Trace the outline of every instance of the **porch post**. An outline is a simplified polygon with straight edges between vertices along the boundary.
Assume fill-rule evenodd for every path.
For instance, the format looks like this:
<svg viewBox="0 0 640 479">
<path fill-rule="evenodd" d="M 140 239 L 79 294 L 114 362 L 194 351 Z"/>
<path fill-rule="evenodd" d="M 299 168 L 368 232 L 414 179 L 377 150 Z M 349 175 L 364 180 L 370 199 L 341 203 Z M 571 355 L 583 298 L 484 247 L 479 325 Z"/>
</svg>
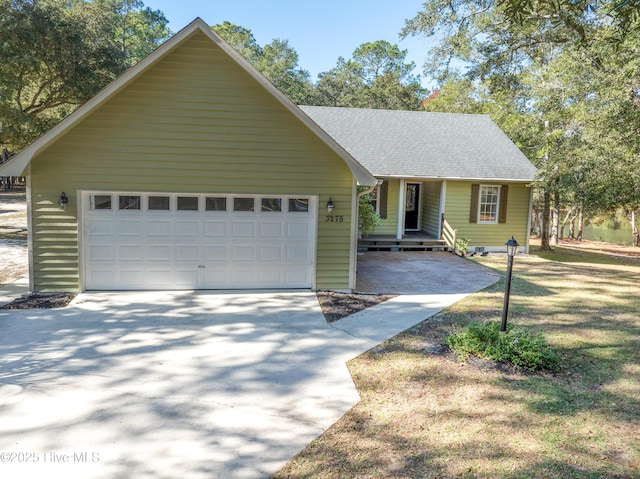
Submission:
<svg viewBox="0 0 640 479">
<path fill-rule="evenodd" d="M 439 213 L 439 218 L 442 219 L 445 213 L 445 202 L 446 198 L 447 180 L 442 180 L 440 190 Z M 442 238 L 443 231 L 442 228 L 442 220 L 439 224 L 438 238 Z"/>
<path fill-rule="evenodd" d="M 398 211 L 397 232 L 396 239 L 401 240 L 403 236 L 404 232 L 405 222 L 405 206 L 406 184 L 406 179 L 400 179 L 399 191 L 398 196 Z"/>
</svg>

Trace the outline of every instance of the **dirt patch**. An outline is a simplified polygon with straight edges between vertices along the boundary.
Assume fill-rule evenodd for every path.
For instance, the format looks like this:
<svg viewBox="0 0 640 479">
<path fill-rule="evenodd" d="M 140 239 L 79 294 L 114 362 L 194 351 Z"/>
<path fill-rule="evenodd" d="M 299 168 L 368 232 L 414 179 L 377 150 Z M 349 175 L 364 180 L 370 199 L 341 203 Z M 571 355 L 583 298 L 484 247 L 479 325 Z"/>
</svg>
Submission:
<svg viewBox="0 0 640 479">
<path fill-rule="evenodd" d="M 319 291 L 317 296 L 322 310 L 328 323 L 333 322 L 396 297 L 398 295 L 370 294 L 354 294 L 325 291 Z"/>
</svg>

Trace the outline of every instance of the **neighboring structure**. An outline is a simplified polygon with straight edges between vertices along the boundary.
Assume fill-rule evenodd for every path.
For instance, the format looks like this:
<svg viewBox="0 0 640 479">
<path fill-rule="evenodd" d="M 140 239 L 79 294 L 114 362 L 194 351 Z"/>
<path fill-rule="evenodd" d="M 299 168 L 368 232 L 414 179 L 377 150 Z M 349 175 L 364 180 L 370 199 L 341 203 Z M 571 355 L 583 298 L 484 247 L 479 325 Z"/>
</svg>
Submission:
<svg viewBox="0 0 640 479">
<path fill-rule="evenodd" d="M 441 214 L 476 244 L 498 246 L 513 234 L 525 237 L 529 206 L 529 187 L 534 170 L 515 148 L 486 117 L 468 117 L 477 124 L 474 155 L 459 156 L 460 144 L 448 144 L 446 137 L 431 138 L 417 112 L 402 116 L 385 126 L 379 117 L 407 113 L 305 108 L 295 106 L 201 20 L 197 19 L 0 168 L 0 176 L 28 176 L 30 290 L 39 292 L 96 290 L 293 288 L 347 290 L 355 288 L 357 245 L 357 185 L 375 187 L 381 177 L 378 206 L 385 219 L 377 230 L 399 235 L 418 228 L 437 236 Z M 478 197 L 479 225 L 469 224 L 470 191 Z M 430 164 L 423 151 L 440 151 L 436 164 Z M 494 175 L 506 163 L 516 161 L 508 175 Z M 399 131 L 415 130 L 415 141 Z M 424 146 L 411 155 L 407 151 L 421 142 Z M 439 124 L 460 117 L 443 115 Z M 404 164 L 397 152 L 407 152 Z M 506 217 L 500 215 L 508 200 Z M 346 129 L 344 121 L 357 122 Z M 401 126 L 403 117 L 412 123 Z M 366 153 L 373 146 L 377 155 Z"/>
<path fill-rule="evenodd" d="M 527 250 L 529 242 L 529 222 L 531 207 L 531 183 L 537 171 L 525 156 L 488 116 L 460 114 L 338 108 L 303 106 L 303 111 L 308 115 L 378 179 L 383 181 L 377 189 L 377 209 L 382 219 L 381 224 L 374 230 L 374 235 L 390 235 L 399 239 L 410 232 L 423 232 L 435 238 L 442 237 L 443 218 L 457 232 L 458 238 L 468 238 L 470 250 L 480 246 L 487 251 L 505 249 L 504 242 L 514 235 Z"/>
</svg>

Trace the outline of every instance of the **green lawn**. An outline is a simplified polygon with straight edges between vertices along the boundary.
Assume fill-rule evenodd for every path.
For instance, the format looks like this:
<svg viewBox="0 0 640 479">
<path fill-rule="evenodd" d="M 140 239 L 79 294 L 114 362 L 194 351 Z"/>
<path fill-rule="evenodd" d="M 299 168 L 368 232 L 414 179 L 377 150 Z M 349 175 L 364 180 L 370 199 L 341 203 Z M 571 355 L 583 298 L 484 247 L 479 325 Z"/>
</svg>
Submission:
<svg viewBox="0 0 640 479">
<path fill-rule="evenodd" d="M 635 261 L 557 247 L 553 254 L 519 256 L 515 259 L 509 322 L 535 332 L 540 332 L 561 357 L 561 370 L 557 373 L 534 374 L 475 358 L 462 364 L 442 346 L 449 332 L 471 321 L 500 321 L 505 281 L 472 296 L 352 361 L 349 366 L 363 400 L 273 477 L 285 478 L 640 478 L 640 265 Z M 505 255 L 492 255 L 472 260 L 505 273 Z"/>
</svg>

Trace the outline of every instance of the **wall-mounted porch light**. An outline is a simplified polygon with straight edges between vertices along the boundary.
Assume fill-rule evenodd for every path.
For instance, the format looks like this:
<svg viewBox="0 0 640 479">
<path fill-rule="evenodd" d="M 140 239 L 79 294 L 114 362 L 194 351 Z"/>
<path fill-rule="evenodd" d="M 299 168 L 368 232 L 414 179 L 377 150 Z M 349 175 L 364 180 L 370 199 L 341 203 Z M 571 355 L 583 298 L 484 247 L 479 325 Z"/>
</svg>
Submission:
<svg viewBox="0 0 640 479">
<path fill-rule="evenodd" d="M 330 213 L 334 211 L 335 205 L 331 198 L 331 196 L 326 204 L 326 206 L 328 213 Z"/>
<path fill-rule="evenodd" d="M 69 200 L 65 193 L 66 192 L 62 192 L 58 202 L 59 209 L 64 210 L 66 210 L 67 205 Z"/>
</svg>

